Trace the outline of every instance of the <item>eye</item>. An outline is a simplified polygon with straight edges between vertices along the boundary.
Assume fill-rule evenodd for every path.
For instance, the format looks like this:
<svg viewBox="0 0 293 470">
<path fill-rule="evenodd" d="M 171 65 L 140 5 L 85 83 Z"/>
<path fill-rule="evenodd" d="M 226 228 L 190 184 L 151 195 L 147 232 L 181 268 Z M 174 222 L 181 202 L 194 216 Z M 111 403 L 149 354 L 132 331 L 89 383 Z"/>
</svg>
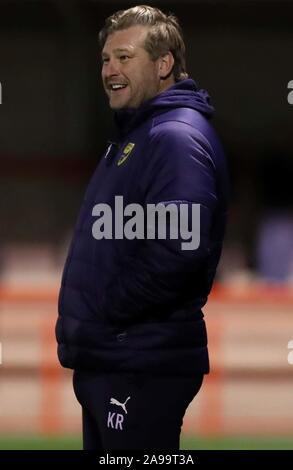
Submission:
<svg viewBox="0 0 293 470">
<path fill-rule="evenodd" d="M 129 60 L 129 56 L 128 56 L 124 54 L 125 55 L 122 55 L 119 57 L 120 61 L 125 62 L 128 58 Z"/>
<path fill-rule="evenodd" d="M 109 58 L 103 57 L 102 59 L 102 63 L 105 64 L 107 64 L 109 62 Z"/>
</svg>

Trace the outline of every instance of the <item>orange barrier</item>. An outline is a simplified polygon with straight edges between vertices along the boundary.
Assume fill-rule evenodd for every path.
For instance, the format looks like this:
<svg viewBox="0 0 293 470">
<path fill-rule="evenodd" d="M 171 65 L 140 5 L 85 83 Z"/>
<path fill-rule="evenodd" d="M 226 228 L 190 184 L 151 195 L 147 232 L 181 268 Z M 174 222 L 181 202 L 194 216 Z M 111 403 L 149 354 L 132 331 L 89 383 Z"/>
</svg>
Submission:
<svg viewBox="0 0 293 470">
<path fill-rule="evenodd" d="M 247 302 L 256 301 L 277 302 L 288 304 L 292 304 L 293 300 L 293 285 L 291 286 L 274 284 L 256 283 L 241 285 L 228 285 L 217 283 L 215 283 L 209 297 L 210 300 L 224 301 Z M 55 287 L 38 287 L 37 289 L 33 287 L 0 286 L 0 301 L 26 302 L 27 301 L 42 301 L 57 302 L 58 297 L 59 285 Z"/>
<path fill-rule="evenodd" d="M 66 373 L 58 364 L 56 353 L 56 344 L 54 328 L 56 319 L 58 294 L 59 286 L 48 288 L 30 288 L 1 286 L 0 291 L 0 303 L 6 306 L 5 326 L 7 334 L 14 335 L 18 338 L 24 336 L 34 328 L 36 337 L 40 343 L 40 356 L 37 364 L 28 361 L 24 364 L 10 363 L 3 363 L 0 367 L 1 374 L 9 376 L 15 375 L 25 377 L 29 374 L 37 377 L 40 394 L 40 402 L 36 427 L 38 431 L 44 434 L 54 434 L 64 432 L 63 387 Z M 200 404 L 195 420 L 191 420 L 187 419 L 186 430 L 193 433 L 194 421 L 200 435 L 223 434 L 226 428 L 223 404 L 223 399 L 225 384 L 228 376 L 237 380 L 245 378 L 249 380 L 268 378 L 272 383 L 276 380 L 282 380 L 288 376 L 288 367 L 260 371 L 250 366 L 246 369 L 230 366 L 229 370 L 224 368 L 224 358 L 223 347 L 225 342 L 224 333 L 228 323 L 221 312 L 229 305 L 237 311 L 237 307 L 248 305 L 247 312 L 254 312 L 256 306 L 263 304 L 266 310 L 268 305 L 282 306 L 287 318 L 293 310 L 293 289 L 288 287 L 259 285 L 253 285 L 243 288 L 238 288 L 216 284 L 210 296 L 210 303 L 216 314 L 212 315 L 210 310 L 207 317 L 209 340 L 212 362 L 212 373 L 205 378 L 203 390 L 199 395 Z M 293 426 L 288 415 L 288 420 L 278 421 L 278 428 L 291 431 Z M 7 416 L 0 420 L 3 426 L 14 426 L 18 419 L 13 415 L 10 420 Z M 262 418 L 254 420 L 254 430 L 261 430 Z M 248 427 L 251 423 L 249 417 L 242 417 L 241 425 Z M 19 314 L 26 308 L 33 319 L 31 323 L 27 319 L 27 312 L 23 315 Z M 15 311 L 13 315 L 8 314 L 10 310 Z M 0 330 L 3 325 L 0 318 Z M 241 322 L 241 327 L 245 328 L 245 324 Z M 293 332 L 287 331 L 293 338 Z M 286 360 L 286 349 L 283 354 Z M 249 306 L 254 305 L 254 310 Z M 234 424 L 230 426 L 231 430 Z"/>
<path fill-rule="evenodd" d="M 54 334 L 55 320 L 55 316 L 45 316 L 44 321 L 41 322 L 40 335 L 41 333 L 42 354 L 40 370 L 41 403 L 40 418 L 40 426 L 41 432 L 47 435 L 54 434 L 62 432 L 62 423 L 61 390 L 62 368 L 56 363 L 56 342 Z"/>
<path fill-rule="evenodd" d="M 222 404 L 222 396 L 224 379 L 223 378 L 223 370 L 220 366 L 215 369 L 212 369 L 209 375 L 204 378 L 204 382 L 208 381 L 208 386 L 204 387 L 204 391 L 201 395 L 201 406 L 199 412 L 199 428 L 202 436 L 213 434 L 220 434 L 223 427 Z M 223 329 L 220 320 L 216 320 L 211 323 L 209 330 L 209 342 L 213 344 L 213 348 L 218 358 L 219 363 L 221 362 L 222 348 L 223 341 L 222 337 Z"/>
<path fill-rule="evenodd" d="M 248 302 L 257 302 L 261 301 L 273 303 L 278 303 L 293 305 L 293 286 L 277 284 L 255 283 L 247 285 L 223 285 L 216 282 L 208 299 L 225 302 L 239 302 L 243 303 Z"/>
</svg>

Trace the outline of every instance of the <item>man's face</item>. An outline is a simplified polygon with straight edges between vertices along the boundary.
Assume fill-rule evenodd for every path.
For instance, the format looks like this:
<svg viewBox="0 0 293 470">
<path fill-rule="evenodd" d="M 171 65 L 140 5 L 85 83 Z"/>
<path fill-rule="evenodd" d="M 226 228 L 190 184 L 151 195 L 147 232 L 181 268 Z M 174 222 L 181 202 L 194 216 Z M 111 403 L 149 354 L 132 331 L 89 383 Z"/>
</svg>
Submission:
<svg viewBox="0 0 293 470">
<path fill-rule="evenodd" d="M 153 97 L 160 92 L 160 83 L 159 66 L 158 61 L 152 61 L 148 53 L 144 48 L 144 43 L 148 30 L 147 26 L 131 26 L 127 29 L 115 32 L 108 36 L 102 52 L 102 58 L 103 62 L 102 71 L 102 78 L 104 87 L 109 99 L 111 109 L 132 108 L 137 108 L 145 101 Z"/>
</svg>

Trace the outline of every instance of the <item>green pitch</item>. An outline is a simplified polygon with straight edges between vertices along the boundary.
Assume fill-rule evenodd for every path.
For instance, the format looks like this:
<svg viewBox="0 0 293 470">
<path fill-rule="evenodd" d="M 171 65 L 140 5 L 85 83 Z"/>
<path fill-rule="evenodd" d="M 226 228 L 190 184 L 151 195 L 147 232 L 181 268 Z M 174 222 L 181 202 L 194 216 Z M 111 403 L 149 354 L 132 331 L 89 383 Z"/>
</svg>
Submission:
<svg viewBox="0 0 293 470">
<path fill-rule="evenodd" d="M 293 437 L 259 438 L 261 437 L 234 437 L 200 438 L 196 438 L 192 436 L 183 436 L 181 440 L 181 449 L 184 450 L 257 450 L 293 450 Z M 18 436 L 14 435 L 8 436 L 0 435 L 0 450 L 77 450 L 83 448 L 80 436 L 56 436 L 52 437 L 30 436 Z"/>
</svg>

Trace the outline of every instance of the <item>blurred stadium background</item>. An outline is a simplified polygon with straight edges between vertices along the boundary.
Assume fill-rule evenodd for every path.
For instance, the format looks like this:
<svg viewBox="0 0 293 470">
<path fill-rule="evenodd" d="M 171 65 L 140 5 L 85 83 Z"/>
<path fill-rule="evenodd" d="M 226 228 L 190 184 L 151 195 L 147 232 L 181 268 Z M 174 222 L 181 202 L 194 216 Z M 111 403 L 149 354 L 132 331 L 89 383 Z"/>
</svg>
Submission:
<svg viewBox="0 0 293 470">
<path fill-rule="evenodd" d="M 217 111 L 215 124 L 223 138 L 229 162 L 232 181 L 230 216 L 224 251 L 215 287 L 205 311 L 209 335 L 212 371 L 197 398 L 187 411 L 182 432 L 182 448 L 293 449 L 293 365 L 288 362 L 288 344 L 293 338 L 293 157 L 293 107 L 287 103 L 287 83 L 293 79 L 292 62 L 293 36 L 292 25 L 293 3 L 283 1 L 170 1 L 148 3 L 173 11 L 180 19 L 185 33 L 188 70 L 202 88 L 208 88 Z M 97 35 L 105 17 L 117 9 L 126 8 L 138 2 L 62 1 L 11 1 L 0 1 L 0 81 L 2 88 L 0 111 L 0 206 L 1 212 L 0 251 L 0 338 L 2 349 L 2 363 L 0 367 L 0 449 L 60 449 L 81 448 L 80 411 L 71 388 L 71 372 L 62 370 L 57 363 L 54 329 L 61 272 L 75 219 L 86 184 L 105 146 L 112 124 L 99 77 L 100 69 Z"/>
</svg>

